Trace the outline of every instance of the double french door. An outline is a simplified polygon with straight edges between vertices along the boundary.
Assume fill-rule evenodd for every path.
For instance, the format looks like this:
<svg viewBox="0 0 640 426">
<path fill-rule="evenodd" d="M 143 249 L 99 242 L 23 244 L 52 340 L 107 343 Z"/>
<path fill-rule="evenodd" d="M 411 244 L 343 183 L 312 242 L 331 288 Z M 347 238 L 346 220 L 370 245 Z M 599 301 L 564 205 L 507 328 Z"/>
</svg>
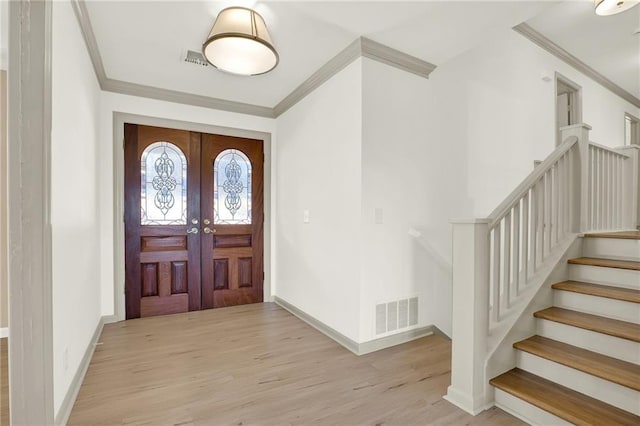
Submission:
<svg viewBox="0 0 640 426">
<path fill-rule="evenodd" d="M 263 141 L 131 124 L 125 124 L 125 223 L 126 319 L 261 302 L 263 297 Z"/>
</svg>

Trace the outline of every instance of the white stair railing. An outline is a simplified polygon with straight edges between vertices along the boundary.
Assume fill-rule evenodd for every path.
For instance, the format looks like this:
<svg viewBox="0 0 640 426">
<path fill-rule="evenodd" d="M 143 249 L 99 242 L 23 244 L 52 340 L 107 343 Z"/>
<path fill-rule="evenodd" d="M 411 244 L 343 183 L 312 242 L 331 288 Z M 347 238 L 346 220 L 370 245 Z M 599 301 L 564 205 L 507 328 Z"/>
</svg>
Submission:
<svg viewBox="0 0 640 426">
<path fill-rule="evenodd" d="M 557 256 L 550 256 L 566 246 L 577 233 L 598 230 L 634 229 L 637 225 L 639 212 L 639 148 L 612 149 L 589 142 L 590 125 L 581 124 L 566 127 L 561 130 L 563 143 L 522 182 L 487 218 L 453 222 L 453 295 L 452 364 L 451 385 L 445 398 L 474 415 L 492 405 L 488 393 L 487 360 L 497 340 L 496 335 L 504 336 L 517 320 L 518 314 L 534 292 L 525 290 L 539 288 L 551 270 L 551 263 L 557 263 Z"/>
</svg>

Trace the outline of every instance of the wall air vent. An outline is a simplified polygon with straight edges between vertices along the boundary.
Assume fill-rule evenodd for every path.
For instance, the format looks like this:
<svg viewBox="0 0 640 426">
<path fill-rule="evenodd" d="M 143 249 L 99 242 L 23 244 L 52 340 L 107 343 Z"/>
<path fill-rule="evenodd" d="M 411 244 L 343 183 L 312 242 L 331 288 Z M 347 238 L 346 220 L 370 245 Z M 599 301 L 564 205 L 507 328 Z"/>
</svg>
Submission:
<svg viewBox="0 0 640 426">
<path fill-rule="evenodd" d="M 209 66 L 209 63 L 208 63 L 200 52 L 189 50 L 187 50 L 186 56 L 184 60 L 186 62 L 191 63 L 202 66 L 207 67 Z"/>
<path fill-rule="evenodd" d="M 418 297 L 411 298 L 377 304 L 375 308 L 375 334 L 378 335 L 400 330 L 417 325 L 419 321 L 418 308 Z"/>
</svg>

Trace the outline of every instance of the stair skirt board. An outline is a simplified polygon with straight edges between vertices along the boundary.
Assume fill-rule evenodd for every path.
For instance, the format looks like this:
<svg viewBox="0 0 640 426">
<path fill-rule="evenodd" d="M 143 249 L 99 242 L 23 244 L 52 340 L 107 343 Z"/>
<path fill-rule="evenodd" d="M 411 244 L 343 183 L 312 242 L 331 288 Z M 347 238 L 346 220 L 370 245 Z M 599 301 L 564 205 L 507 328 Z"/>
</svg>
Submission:
<svg viewBox="0 0 640 426">
<path fill-rule="evenodd" d="M 554 302 L 554 306 L 611 318 L 629 322 L 638 322 L 640 319 L 640 304 L 636 303 L 596 296 L 560 290 L 554 290 L 553 298 Z"/>
<path fill-rule="evenodd" d="M 495 405 L 499 408 L 527 423 L 536 426 L 546 426 L 550 425 L 559 426 L 571 426 L 572 424 L 548 412 L 504 391 L 496 388 L 495 391 Z"/>
<path fill-rule="evenodd" d="M 592 238 L 583 238 L 583 257 L 614 259 L 640 261 L 640 240 L 624 239 Z"/>
<path fill-rule="evenodd" d="M 523 351 L 517 351 L 516 358 L 518 368 L 559 384 L 578 392 L 634 414 L 640 415 L 640 395 L 637 391 L 574 369 Z"/>
<path fill-rule="evenodd" d="M 583 281 L 628 288 L 640 289 L 640 271 L 623 269 L 601 267 L 586 265 L 581 265 L 571 264 L 569 267 L 569 279 L 576 281 Z"/>
<path fill-rule="evenodd" d="M 625 361 L 637 364 L 640 364 L 640 344 L 626 339 L 615 337 L 592 331 L 543 319 L 536 319 L 536 327 L 538 335 L 585 349 Z"/>
</svg>

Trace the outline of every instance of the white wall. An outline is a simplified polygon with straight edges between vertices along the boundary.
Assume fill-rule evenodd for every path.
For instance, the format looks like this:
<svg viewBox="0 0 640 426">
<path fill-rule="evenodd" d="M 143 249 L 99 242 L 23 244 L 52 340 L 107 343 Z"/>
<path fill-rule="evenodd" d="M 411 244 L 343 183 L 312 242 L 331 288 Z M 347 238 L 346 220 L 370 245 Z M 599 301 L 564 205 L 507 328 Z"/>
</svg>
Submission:
<svg viewBox="0 0 640 426">
<path fill-rule="evenodd" d="M 100 248 L 98 231 L 100 226 L 99 195 L 99 131 L 98 113 L 100 90 L 75 17 L 69 2 L 55 2 L 53 6 L 52 121 L 51 185 L 52 189 L 51 216 L 52 234 L 54 388 L 54 409 L 57 413 L 93 334 L 100 319 Z M 65 351 L 69 357 L 65 361 Z"/>
<path fill-rule="evenodd" d="M 99 150 L 100 162 L 99 166 L 101 222 L 99 227 L 102 264 L 100 273 L 101 283 L 101 313 L 106 316 L 114 315 L 114 268 L 115 264 L 114 251 L 114 191 L 122 197 L 122 188 L 114 188 L 115 169 L 122 166 L 114 162 L 114 143 L 120 159 L 123 159 L 122 141 L 114 141 L 114 112 L 140 115 L 150 117 L 195 123 L 193 129 L 196 130 L 198 124 L 211 125 L 270 133 L 272 146 L 275 144 L 275 120 L 271 119 L 204 108 L 107 92 L 102 92 L 100 112 L 100 145 Z M 273 278 L 274 271 L 270 271 Z M 273 189 L 270 196 L 273 197 Z"/>
<path fill-rule="evenodd" d="M 427 114 L 433 102 L 432 81 L 365 58 L 363 62 L 363 129 L 362 152 L 362 278 L 360 335 L 363 342 L 380 336 L 375 336 L 375 304 L 419 296 L 419 326 L 435 324 L 446 333 L 450 333 L 450 257 L 442 241 L 448 234 L 448 219 L 455 211 L 460 202 L 457 195 L 448 191 L 446 187 L 461 181 L 465 171 L 453 166 L 462 156 L 455 152 L 457 145 L 443 145 L 431 137 L 438 123 L 434 123 Z M 375 224 L 375 209 L 382 209 L 382 223 Z M 422 234 L 418 237 L 409 236 L 410 229 Z"/>
<path fill-rule="evenodd" d="M 451 235 L 449 219 L 486 216 L 533 170 L 533 160 L 542 160 L 555 149 L 555 84 L 541 80 L 558 72 L 583 87 L 583 120 L 593 126 L 592 140 L 610 146 L 623 145 L 625 111 L 638 112 L 636 108 L 513 31 L 506 30 L 491 42 L 471 50 L 436 68 L 428 81 L 368 59 L 362 59 L 362 110 L 359 118 L 353 100 L 358 76 L 341 73 L 278 119 L 279 144 L 278 181 L 278 295 L 351 338 L 360 342 L 374 339 L 375 305 L 418 295 L 421 301 L 419 325 L 434 324 L 449 335 L 451 328 Z M 341 262 L 331 257 L 338 224 L 345 224 L 344 208 L 339 212 L 321 210 L 318 223 L 316 210 L 327 201 L 312 194 L 334 184 L 337 175 L 342 185 L 354 185 L 349 197 L 335 199 L 336 204 L 350 203 L 361 190 L 360 247 Z M 332 159 L 332 173 L 320 180 L 324 171 L 318 166 L 328 159 L 319 150 L 332 143 L 335 129 L 351 128 L 360 119 L 362 123 L 360 187 L 357 177 L 346 173 L 343 160 Z M 355 334 L 345 310 L 351 311 L 351 298 L 343 305 L 336 305 L 336 294 L 355 287 L 353 265 L 360 256 L 359 331 Z M 311 208 L 312 224 L 302 225 L 302 210 Z M 374 224 L 375 208 L 383 210 L 383 224 Z M 354 231 L 343 243 L 350 248 L 357 237 Z M 357 163 L 357 150 L 348 160 L 352 169 Z M 410 229 L 420 232 L 420 237 L 410 237 Z M 358 147 L 357 141 L 351 139 L 349 146 Z M 358 223 L 348 223 L 355 231 Z"/>
<path fill-rule="evenodd" d="M 361 203 L 361 129 L 362 61 L 358 59 L 278 118 L 278 133 L 276 173 L 277 201 L 276 206 L 277 289 L 276 295 L 353 340 L 360 341 L 359 330 L 361 239 L 360 219 Z M 309 210 L 311 221 L 307 224 L 303 223 L 303 210 Z"/>
<path fill-rule="evenodd" d="M 466 170 L 466 185 L 455 189 L 468 197 L 473 209 L 461 212 L 465 216 L 483 216 L 489 214 L 533 168 L 533 160 L 543 160 L 555 147 L 555 90 L 553 81 L 543 82 L 543 74 L 553 78 L 556 71 L 580 85 L 583 91 L 583 121 L 592 126 L 591 140 L 605 145 L 620 146 L 624 143 L 624 111 L 634 112 L 639 110 L 512 30 L 506 30 L 491 42 L 471 50 L 438 67 L 430 76 L 433 90 L 433 102 L 425 117 L 435 124 L 431 137 L 435 143 L 444 146 L 455 144 L 464 146 L 464 159 L 458 158 L 457 170 Z"/>
</svg>

